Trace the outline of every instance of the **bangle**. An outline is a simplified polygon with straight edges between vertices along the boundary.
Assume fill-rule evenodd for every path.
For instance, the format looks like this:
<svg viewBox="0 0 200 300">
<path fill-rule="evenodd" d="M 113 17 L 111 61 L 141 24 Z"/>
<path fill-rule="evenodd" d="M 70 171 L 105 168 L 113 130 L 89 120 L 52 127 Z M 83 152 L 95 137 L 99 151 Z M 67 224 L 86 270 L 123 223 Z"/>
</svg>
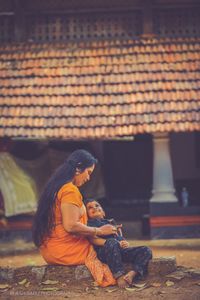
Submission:
<svg viewBox="0 0 200 300">
<path fill-rule="evenodd" d="M 94 227 L 94 236 L 98 235 L 97 234 L 97 229 L 98 228 Z"/>
</svg>

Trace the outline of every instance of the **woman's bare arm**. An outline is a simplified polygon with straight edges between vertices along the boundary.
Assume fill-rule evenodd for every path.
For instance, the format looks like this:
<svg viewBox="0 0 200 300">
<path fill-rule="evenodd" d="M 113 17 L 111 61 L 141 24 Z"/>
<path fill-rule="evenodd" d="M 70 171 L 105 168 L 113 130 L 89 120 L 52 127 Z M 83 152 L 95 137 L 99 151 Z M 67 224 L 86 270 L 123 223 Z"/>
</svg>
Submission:
<svg viewBox="0 0 200 300">
<path fill-rule="evenodd" d="M 61 203 L 62 222 L 65 230 L 70 233 L 75 233 L 87 236 L 93 236 L 95 233 L 95 228 L 90 227 L 85 225 L 80 222 L 79 221 L 81 212 L 79 207 L 69 203 L 63 203 L 62 205 Z"/>
<path fill-rule="evenodd" d="M 81 213 L 80 208 L 73 204 L 67 203 L 63 203 L 62 205 L 61 203 L 62 222 L 65 230 L 70 233 L 78 234 L 86 236 L 104 235 L 108 235 L 113 233 L 114 227 L 111 225 L 105 225 L 101 227 L 98 228 L 85 225 L 80 222 L 79 223 Z"/>
</svg>

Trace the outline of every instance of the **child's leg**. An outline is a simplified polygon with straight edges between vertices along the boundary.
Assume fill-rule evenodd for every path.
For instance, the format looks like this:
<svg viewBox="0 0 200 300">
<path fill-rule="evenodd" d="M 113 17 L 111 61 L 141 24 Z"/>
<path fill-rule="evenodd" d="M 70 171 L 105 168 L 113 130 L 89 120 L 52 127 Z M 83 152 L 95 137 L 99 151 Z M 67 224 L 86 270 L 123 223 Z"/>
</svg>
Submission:
<svg viewBox="0 0 200 300">
<path fill-rule="evenodd" d="M 134 274 L 131 273 L 132 277 L 133 275 L 132 279 L 137 275 L 139 275 L 141 277 L 147 272 L 147 268 L 149 260 L 152 258 L 152 253 L 151 249 L 145 246 L 141 246 L 139 247 L 132 247 L 126 248 L 121 250 L 122 260 L 123 262 L 127 262 L 132 263 L 133 267 L 133 270 Z M 127 278 L 128 283 L 129 282 L 129 278 Z"/>
<path fill-rule="evenodd" d="M 113 239 L 108 239 L 105 243 L 103 247 L 100 247 L 98 251 L 97 250 L 97 255 L 100 260 L 108 265 L 112 272 L 114 277 L 116 278 L 124 274 L 125 274 L 123 265 L 122 261 L 121 252 L 120 246 L 117 240 Z"/>
<path fill-rule="evenodd" d="M 120 246 L 118 241 L 114 239 L 108 239 L 104 245 L 104 246 L 99 248 L 97 252 L 97 255 L 100 260 L 108 265 L 113 275 L 116 279 L 119 287 L 124 287 L 127 285 L 125 280 L 124 279 L 124 275 L 125 273 L 122 261 L 121 250 Z"/>
</svg>

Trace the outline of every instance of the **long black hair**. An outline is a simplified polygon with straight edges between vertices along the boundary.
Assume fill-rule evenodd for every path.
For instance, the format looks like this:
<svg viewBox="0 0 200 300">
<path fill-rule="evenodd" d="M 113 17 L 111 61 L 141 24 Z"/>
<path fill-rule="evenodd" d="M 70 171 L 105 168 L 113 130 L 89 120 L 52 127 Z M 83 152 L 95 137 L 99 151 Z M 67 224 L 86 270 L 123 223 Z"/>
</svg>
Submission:
<svg viewBox="0 0 200 300">
<path fill-rule="evenodd" d="M 68 158 L 55 172 L 48 181 L 43 191 L 39 200 L 38 207 L 35 216 L 33 226 L 33 240 L 36 246 L 39 247 L 41 246 L 45 238 L 49 236 L 52 230 L 54 223 L 54 212 L 55 202 L 59 189 L 65 184 L 71 181 L 74 177 L 77 169 L 82 173 L 85 169 L 90 167 L 96 164 L 97 160 L 86 150 L 81 149 L 73 152 L 71 154 Z"/>
</svg>

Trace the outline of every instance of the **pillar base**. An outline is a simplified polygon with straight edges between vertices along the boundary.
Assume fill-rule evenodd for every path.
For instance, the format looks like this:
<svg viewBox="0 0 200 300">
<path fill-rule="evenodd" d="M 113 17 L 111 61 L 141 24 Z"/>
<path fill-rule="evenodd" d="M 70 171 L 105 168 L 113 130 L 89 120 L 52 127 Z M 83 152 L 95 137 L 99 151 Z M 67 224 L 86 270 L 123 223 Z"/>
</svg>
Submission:
<svg viewBox="0 0 200 300">
<path fill-rule="evenodd" d="M 178 199 L 177 198 L 173 193 L 169 192 L 157 192 L 159 193 L 155 193 L 150 200 L 150 202 L 161 203 L 178 203 Z"/>
</svg>

